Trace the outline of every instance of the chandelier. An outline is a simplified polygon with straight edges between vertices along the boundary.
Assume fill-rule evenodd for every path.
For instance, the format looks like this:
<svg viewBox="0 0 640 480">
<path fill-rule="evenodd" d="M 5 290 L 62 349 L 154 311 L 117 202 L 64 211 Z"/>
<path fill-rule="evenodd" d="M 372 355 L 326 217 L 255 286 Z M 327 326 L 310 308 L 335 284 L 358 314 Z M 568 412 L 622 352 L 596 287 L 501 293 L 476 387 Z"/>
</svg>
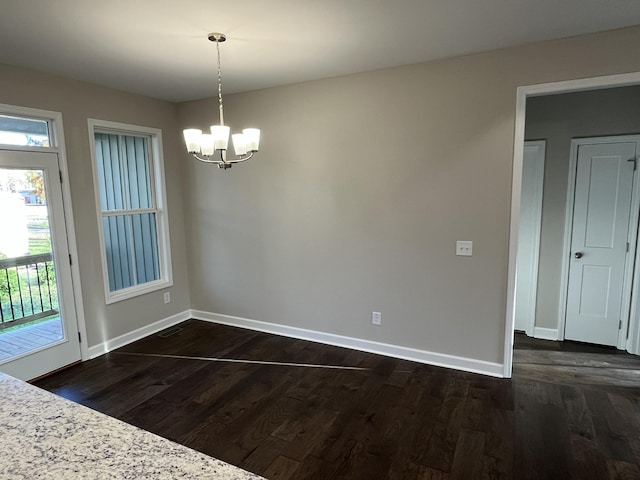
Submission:
<svg viewBox="0 0 640 480">
<path fill-rule="evenodd" d="M 219 118 L 219 125 L 212 125 L 210 129 L 211 133 L 204 133 L 199 129 L 192 128 L 183 130 L 187 151 L 200 161 L 215 164 L 222 169 L 230 168 L 233 164 L 243 162 L 251 158 L 259 149 L 260 130 L 255 128 L 245 128 L 242 133 L 232 134 L 232 141 L 237 158 L 227 158 L 227 148 L 229 139 L 230 127 L 225 125 L 223 109 L 220 53 L 219 44 L 226 41 L 226 35 L 216 32 L 208 34 L 208 39 L 216 44 L 217 56 L 217 67 Z"/>
</svg>

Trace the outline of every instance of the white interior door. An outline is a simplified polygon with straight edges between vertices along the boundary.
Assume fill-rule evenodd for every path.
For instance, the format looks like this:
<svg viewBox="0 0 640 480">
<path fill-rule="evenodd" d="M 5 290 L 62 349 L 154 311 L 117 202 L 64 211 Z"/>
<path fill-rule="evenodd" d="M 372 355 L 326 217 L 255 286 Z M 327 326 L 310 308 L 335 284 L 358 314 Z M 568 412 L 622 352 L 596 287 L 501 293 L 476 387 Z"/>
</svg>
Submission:
<svg viewBox="0 0 640 480">
<path fill-rule="evenodd" d="M 607 143 L 583 144 L 578 147 L 570 263 L 568 283 L 565 334 L 566 339 L 613 346 L 617 345 L 621 321 L 622 303 L 634 173 L 634 163 L 637 153 L 637 144 L 633 140 Z"/>
<path fill-rule="evenodd" d="M 0 200 L 3 206 L 0 212 L 0 359 L 0 371 L 25 380 L 34 378 L 80 360 L 81 356 L 75 308 L 58 161 L 57 153 L 0 150 Z"/>
<path fill-rule="evenodd" d="M 520 331 L 525 331 L 530 336 L 534 335 L 538 272 L 544 174 L 545 141 L 531 141 L 525 143 L 524 148 L 518 245 L 516 266 L 515 305 L 514 329 Z"/>
</svg>

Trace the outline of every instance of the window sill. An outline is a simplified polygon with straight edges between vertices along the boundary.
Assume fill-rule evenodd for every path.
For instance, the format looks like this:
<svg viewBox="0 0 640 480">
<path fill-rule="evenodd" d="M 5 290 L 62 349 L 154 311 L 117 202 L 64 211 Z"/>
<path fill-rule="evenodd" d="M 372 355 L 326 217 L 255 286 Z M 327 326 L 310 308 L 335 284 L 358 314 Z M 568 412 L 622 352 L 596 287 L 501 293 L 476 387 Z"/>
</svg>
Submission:
<svg viewBox="0 0 640 480">
<path fill-rule="evenodd" d="M 172 280 L 162 279 L 156 281 L 124 289 L 114 292 L 106 292 L 106 296 L 105 300 L 107 305 L 133 298 L 173 286 Z"/>
</svg>

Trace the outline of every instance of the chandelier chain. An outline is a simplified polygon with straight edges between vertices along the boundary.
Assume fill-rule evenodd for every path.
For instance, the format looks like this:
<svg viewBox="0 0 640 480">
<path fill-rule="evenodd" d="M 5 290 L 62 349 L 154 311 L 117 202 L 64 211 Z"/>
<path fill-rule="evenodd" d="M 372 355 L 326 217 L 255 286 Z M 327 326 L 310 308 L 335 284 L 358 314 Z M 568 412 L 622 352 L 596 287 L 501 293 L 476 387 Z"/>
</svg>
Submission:
<svg viewBox="0 0 640 480">
<path fill-rule="evenodd" d="M 221 61 L 219 45 L 220 42 L 216 39 L 215 44 L 216 42 L 217 58 L 217 65 L 218 69 L 217 73 L 218 83 L 218 93 L 219 107 L 220 125 L 224 125 L 223 103 L 222 96 L 222 84 L 221 65 Z"/>
</svg>

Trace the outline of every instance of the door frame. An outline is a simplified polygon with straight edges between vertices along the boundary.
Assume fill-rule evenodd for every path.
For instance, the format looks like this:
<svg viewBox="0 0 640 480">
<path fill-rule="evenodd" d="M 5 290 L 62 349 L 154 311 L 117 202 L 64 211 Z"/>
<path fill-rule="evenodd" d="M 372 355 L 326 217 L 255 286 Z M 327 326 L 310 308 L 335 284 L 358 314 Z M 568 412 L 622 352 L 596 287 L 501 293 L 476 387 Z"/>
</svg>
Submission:
<svg viewBox="0 0 640 480">
<path fill-rule="evenodd" d="M 535 189 L 534 193 L 536 202 L 535 207 L 535 229 L 532 233 L 533 241 L 533 247 L 530 253 L 531 262 L 533 267 L 528 280 L 528 287 L 526 295 L 531 301 L 531 310 L 528 316 L 528 320 L 525 331 L 528 336 L 534 336 L 535 332 L 535 319 L 537 292 L 538 275 L 540 251 L 541 228 L 545 171 L 546 149 L 546 140 L 529 140 L 524 142 L 524 147 L 533 147 L 537 148 L 537 155 L 536 160 L 539 164 L 538 167 L 541 168 L 541 175 L 535 179 Z"/>
<path fill-rule="evenodd" d="M 635 142 L 637 146 L 637 152 L 640 152 L 640 135 L 621 135 L 617 136 L 575 138 L 571 140 L 566 204 L 565 211 L 564 241 L 562 257 L 561 289 L 558 319 L 558 340 L 564 340 L 565 336 L 566 315 L 568 296 L 568 280 L 571 261 L 571 244 L 574 213 L 575 191 L 575 186 L 577 171 L 577 159 L 580 146 L 585 145 L 625 142 Z M 630 314 L 633 272 L 635 258 L 640 202 L 640 183 L 634 169 L 631 203 L 631 213 L 627 238 L 630 246 L 629 253 L 626 257 L 623 284 L 623 294 L 621 300 L 621 309 L 622 325 L 618 332 L 617 349 L 627 349 L 627 332 Z"/>
<path fill-rule="evenodd" d="M 514 333 L 514 303 L 517 244 L 519 225 L 523 156 L 525 136 L 526 104 L 527 98 L 537 96 L 635 85 L 640 84 L 640 72 L 628 73 L 521 86 L 516 89 L 516 97 L 512 173 L 512 184 L 510 217 L 506 303 L 503 360 L 503 375 L 506 379 L 512 376 Z M 629 342 L 629 351 L 633 353 L 640 353 L 640 329 L 639 325 L 640 309 L 640 302 L 633 298 L 631 309 L 633 317 L 630 323 Z M 640 269 L 636 269 L 634 285 L 640 285 Z"/>
<path fill-rule="evenodd" d="M 69 171 L 66 152 L 62 113 L 58 112 L 6 104 L 0 104 L 0 114 L 4 114 L 34 118 L 48 121 L 50 132 L 51 147 L 40 147 L 0 145 L 0 149 L 7 151 L 28 151 L 56 153 L 58 157 L 58 166 L 60 171 L 64 220 L 67 237 L 68 249 L 71 256 L 71 276 L 72 280 L 71 291 L 74 305 L 78 331 L 80 335 L 80 344 L 81 360 L 89 360 L 86 325 L 79 267 L 77 242 L 74 225 L 74 218 L 69 177 Z"/>
</svg>

